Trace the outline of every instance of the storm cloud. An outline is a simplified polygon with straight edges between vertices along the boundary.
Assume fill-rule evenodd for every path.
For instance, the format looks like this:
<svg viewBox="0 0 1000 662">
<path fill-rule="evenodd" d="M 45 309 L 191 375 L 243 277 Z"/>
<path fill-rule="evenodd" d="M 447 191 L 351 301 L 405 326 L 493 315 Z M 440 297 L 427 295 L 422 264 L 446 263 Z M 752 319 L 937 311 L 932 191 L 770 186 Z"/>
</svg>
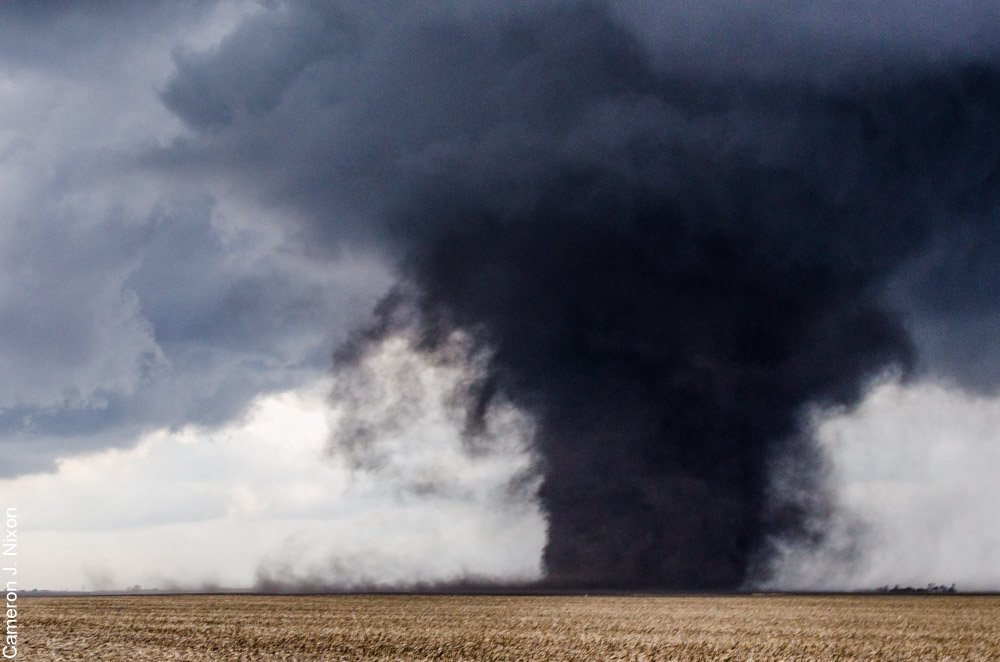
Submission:
<svg viewBox="0 0 1000 662">
<path fill-rule="evenodd" d="M 991 543 L 986 489 L 1000 373 L 1000 230 L 997 220 L 1000 73 L 996 5 L 982 2 L 660 2 L 211 0 L 70 3 L 9 1 L 0 4 L 0 369 L 0 478 L 6 486 L 33 484 L 37 504 L 77 479 L 96 500 L 109 497 L 98 467 L 161 466 L 142 459 L 149 448 L 171 449 L 173 472 L 190 460 L 213 495 L 238 484 L 237 506 L 287 492 L 239 463 L 240 421 L 276 397 L 333 380 L 328 410 L 314 416 L 334 426 L 329 450 L 369 491 L 331 491 L 331 511 L 385 507 L 387 527 L 335 545 L 325 531 L 299 560 L 260 568 L 260 579 L 288 585 L 381 586 L 489 575 L 491 582 L 535 578 L 542 514 L 548 525 L 543 586 L 721 590 L 746 585 L 859 588 L 850 582 L 920 582 L 921 572 L 952 573 L 968 558 L 943 542 L 939 559 L 912 553 L 907 532 L 925 522 L 929 536 L 973 536 L 980 551 Z M 907 410 L 939 412 L 935 429 L 905 444 Z M 862 470 L 868 460 L 899 470 L 950 448 L 940 471 Z M 992 574 L 972 568 L 957 578 L 979 588 L 996 582 Z M 266 425 L 268 454 L 283 444 L 276 412 Z M 443 556 L 436 522 L 463 539 Z M 890 473 L 906 490 L 870 484 Z M 200 464 L 221 443 L 232 456 Z M 141 501 L 121 526 L 144 522 Z M 282 464 L 292 477 L 306 446 Z"/>
<path fill-rule="evenodd" d="M 560 3 L 469 4 L 384 3 L 377 6 L 291 2 L 255 16 L 209 52 L 182 54 L 161 98 L 194 132 L 154 158 L 181 168 L 223 168 L 267 203 L 300 216 L 303 240 L 333 255 L 348 246 L 374 251 L 395 264 L 399 282 L 375 325 L 358 335 L 340 359 L 344 367 L 399 333 L 429 358 L 445 352 L 458 333 L 485 359 L 464 391 L 469 435 L 475 436 L 495 407 L 512 405 L 532 419 L 542 481 L 538 496 L 550 524 L 544 562 L 550 583 L 638 588 L 733 588 L 749 581 L 778 539 L 818 544 L 823 536 L 823 462 L 803 416 L 812 407 L 852 407 L 883 372 L 931 371 L 987 391 L 996 386 L 995 334 L 980 333 L 976 364 L 967 361 L 969 329 L 996 321 L 1000 69 L 987 55 L 997 35 L 984 32 L 981 7 L 957 5 L 944 29 L 927 3 L 871 6 L 834 24 L 819 4 L 762 3 L 755 11 L 709 6 Z M 776 477 L 776 467 L 794 467 L 795 476 Z"/>
<path fill-rule="evenodd" d="M 0 388 L 0 476 L 52 470 L 57 459 L 106 448 L 133 445 L 144 432 L 163 427 L 218 426 L 239 416 L 257 395 L 299 385 L 327 372 L 330 344 L 376 299 L 386 280 L 383 268 L 364 256 L 347 256 L 335 265 L 324 259 L 322 266 L 290 248 L 283 232 L 265 210 L 242 204 L 196 179 L 164 172 L 148 162 L 147 153 L 184 129 L 155 93 L 174 73 L 173 52 L 181 46 L 204 48 L 222 38 L 248 10 L 235 3 L 12 3 L 0 6 L 0 84 L 5 96 L 0 134 L 3 216 L 0 226 L 0 366 L 6 375 Z"/>
</svg>

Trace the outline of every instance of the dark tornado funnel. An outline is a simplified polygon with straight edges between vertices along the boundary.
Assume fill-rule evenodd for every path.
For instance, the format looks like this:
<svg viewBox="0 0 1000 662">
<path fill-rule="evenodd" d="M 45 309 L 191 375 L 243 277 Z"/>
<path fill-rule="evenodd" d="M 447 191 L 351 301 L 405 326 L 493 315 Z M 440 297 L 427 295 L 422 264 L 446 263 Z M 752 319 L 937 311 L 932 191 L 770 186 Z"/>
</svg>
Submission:
<svg viewBox="0 0 1000 662">
<path fill-rule="evenodd" d="M 384 206 L 403 281 L 393 300 L 409 310 L 405 324 L 418 330 L 420 352 L 440 352 L 452 331 L 462 331 L 489 356 L 484 373 L 465 392 L 472 435 L 498 401 L 514 404 L 533 419 L 542 480 L 538 496 L 550 523 L 544 565 L 551 585 L 651 589 L 730 589 L 744 584 L 776 538 L 822 536 L 821 465 L 803 418 L 809 406 L 849 406 L 860 398 L 867 382 L 886 370 L 910 367 L 914 352 L 900 314 L 887 302 L 886 285 L 936 239 L 983 221 L 974 211 L 995 203 L 1000 77 L 989 67 L 948 65 L 818 86 L 797 79 L 762 81 L 733 73 L 694 76 L 682 65 L 655 59 L 598 4 L 531 11 L 473 31 L 451 24 L 418 30 L 400 49 L 400 95 L 389 94 L 394 121 L 379 136 L 391 156 L 371 166 L 395 197 Z M 776 489 L 775 465 L 797 457 L 795 482 L 812 500 Z"/>
</svg>

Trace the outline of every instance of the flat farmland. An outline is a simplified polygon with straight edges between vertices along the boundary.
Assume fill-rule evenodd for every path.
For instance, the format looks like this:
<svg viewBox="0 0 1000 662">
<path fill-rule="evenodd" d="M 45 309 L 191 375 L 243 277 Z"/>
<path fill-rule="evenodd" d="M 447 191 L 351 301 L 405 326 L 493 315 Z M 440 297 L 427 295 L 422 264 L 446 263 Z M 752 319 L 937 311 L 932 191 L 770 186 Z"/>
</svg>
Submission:
<svg viewBox="0 0 1000 662">
<path fill-rule="evenodd" d="M 919 659 L 1000 660 L 1000 596 L 874 595 L 840 596 L 796 596 L 780 595 L 648 597 L 644 596 L 472 596 L 376 595 L 299 596 L 195 595 L 190 596 L 40 597 L 20 599 L 19 659 L 34 660 L 630 660 Z"/>
</svg>

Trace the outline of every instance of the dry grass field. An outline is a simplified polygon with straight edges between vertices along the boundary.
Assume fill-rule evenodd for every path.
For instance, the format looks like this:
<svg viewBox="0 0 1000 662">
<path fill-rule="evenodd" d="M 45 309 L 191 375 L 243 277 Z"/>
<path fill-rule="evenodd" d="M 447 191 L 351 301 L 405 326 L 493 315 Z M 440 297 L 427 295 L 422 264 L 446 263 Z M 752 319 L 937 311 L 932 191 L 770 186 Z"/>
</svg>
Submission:
<svg viewBox="0 0 1000 662">
<path fill-rule="evenodd" d="M 195 660 L 640 660 L 913 659 L 1000 660 L 1000 596 L 871 596 L 612 597 L 604 596 L 534 597 L 474 596 L 152 596 L 29 598 L 22 599 L 20 660 Z"/>
</svg>

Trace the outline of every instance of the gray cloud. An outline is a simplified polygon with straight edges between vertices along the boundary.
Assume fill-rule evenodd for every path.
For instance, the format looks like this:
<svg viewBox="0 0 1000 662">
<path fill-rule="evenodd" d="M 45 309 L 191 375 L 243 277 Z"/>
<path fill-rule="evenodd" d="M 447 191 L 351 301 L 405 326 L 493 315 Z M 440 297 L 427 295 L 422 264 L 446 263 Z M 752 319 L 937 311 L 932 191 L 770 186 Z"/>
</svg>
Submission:
<svg viewBox="0 0 1000 662">
<path fill-rule="evenodd" d="M 6 377 L 0 385 L 0 445 L 5 458 L 3 475 L 51 469 L 56 458 L 110 446 L 131 445 L 145 429 L 193 424 L 219 425 L 239 415 L 255 395 L 309 381 L 327 368 L 333 342 L 385 287 L 384 268 L 361 255 L 344 255 L 335 264 L 318 262 L 292 247 L 289 239 L 264 209 L 235 200 L 196 176 L 174 176 L 149 166 L 140 155 L 184 129 L 156 96 L 172 71 L 174 52 L 212 41 L 213 31 L 261 8 L 230 3 L 11 3 L 3 3 L 0 76 L 6 100 L 0 137 L 1 196 L 5 213 L 0 225 L 0 365 Z"/>
<path fill-rule="evenodd" d="M 2 372 L 19 378 L 5 380 L 0 395 L 0 404 L 6 409 L 31 405 L 45 407 L 86 407 L 102 400 L 102 391 L 134 393 L 144 368 L 156 362 L 158 351 L 149 327 L 138 314 L 137 301 L 123 289 L 123 283 L 133 265 L 128 238 L 113 221 L 93 228 L 74 227 L 75 218 L 45 218 L 48 210 L 37 209 L 35 218 L 12 224 L 3 253 L 5 289 L 0 308 L 4 323 L 0 336 L 4 347 Z"/>
<path fill-rule="evenodd" d="M 4 463 L 4 473 L 47 468 L 53 457 L 108 445 L 131 444 L 141 431 L 158 426 L 219 425 L 238 415 L 247 402 L 260 393 L 289 388 L 328 370 L 330 348 L 370 304 L 385 276 L 377 266 L 360 261 L 315 274 L 289 256 L 254 255 L 255 246 L 226 245 L 212 226 L 213 202 L 204 198 L 172 209 L 163 208 L 128 228 L 112 223 L 99 225 L 95 233 L 80 236 L 60 228 L 58 236 L 71 240 L 53 247 L 49 231 L 41 236 L 39 250 L 7 264 L 12 267 L 30 261 L 33 278 L 13 301 L 5 300 L 4 310 L 16 323 L 4 327 L 7 370 L 25 377 L 9 384 L 0 424 L 8 436 L 4 442 L 18 461 Z M 47 460 L 31 450 L 49 438 Z M 18 249 L 31 247 L 21 234 Z M 120 262 L 117 277 L 111 267 Z"/>
<path fill-rule="evenodd" d="M 272 11 L 249 18 L 216 48 L 208 52 L 180 52 L 176 54 L 177 74 L 162 94 L 164 102 L 192 125 L 203 128 L 231 124 L 238 113 L 253 118 L 275 109 L 291 84 L 309 65 L 345 52 L 351 45 L 355 29 L 351 17 L 331 4 L 303 3 L 292 8 L 279 6 Z"/>
<path fill-rule="evenodd" d="M 148 51 L 168 40 L 178 39 L 177 27 L 189 32 L 200 21 L 206 20 L 213 6 L 219 4 L 218 0 L 142 0 L 135 2 L 104 0 L 82 3 L 65 0 L 45 0 L 39 1 L 14 0 L 0 4 L 0 56 L 7 67 L 12 65 L 32 71 L 58 71 L 62 76 L 96 78 L 102 71 L 94 68 L 95 62 L 114 67 L 120 64 L 134 67 L 144 56 L 129 61 L 123 55 L 129 51 L 135 56 L 137 46 L 144 46 Z"/>
</svg>

